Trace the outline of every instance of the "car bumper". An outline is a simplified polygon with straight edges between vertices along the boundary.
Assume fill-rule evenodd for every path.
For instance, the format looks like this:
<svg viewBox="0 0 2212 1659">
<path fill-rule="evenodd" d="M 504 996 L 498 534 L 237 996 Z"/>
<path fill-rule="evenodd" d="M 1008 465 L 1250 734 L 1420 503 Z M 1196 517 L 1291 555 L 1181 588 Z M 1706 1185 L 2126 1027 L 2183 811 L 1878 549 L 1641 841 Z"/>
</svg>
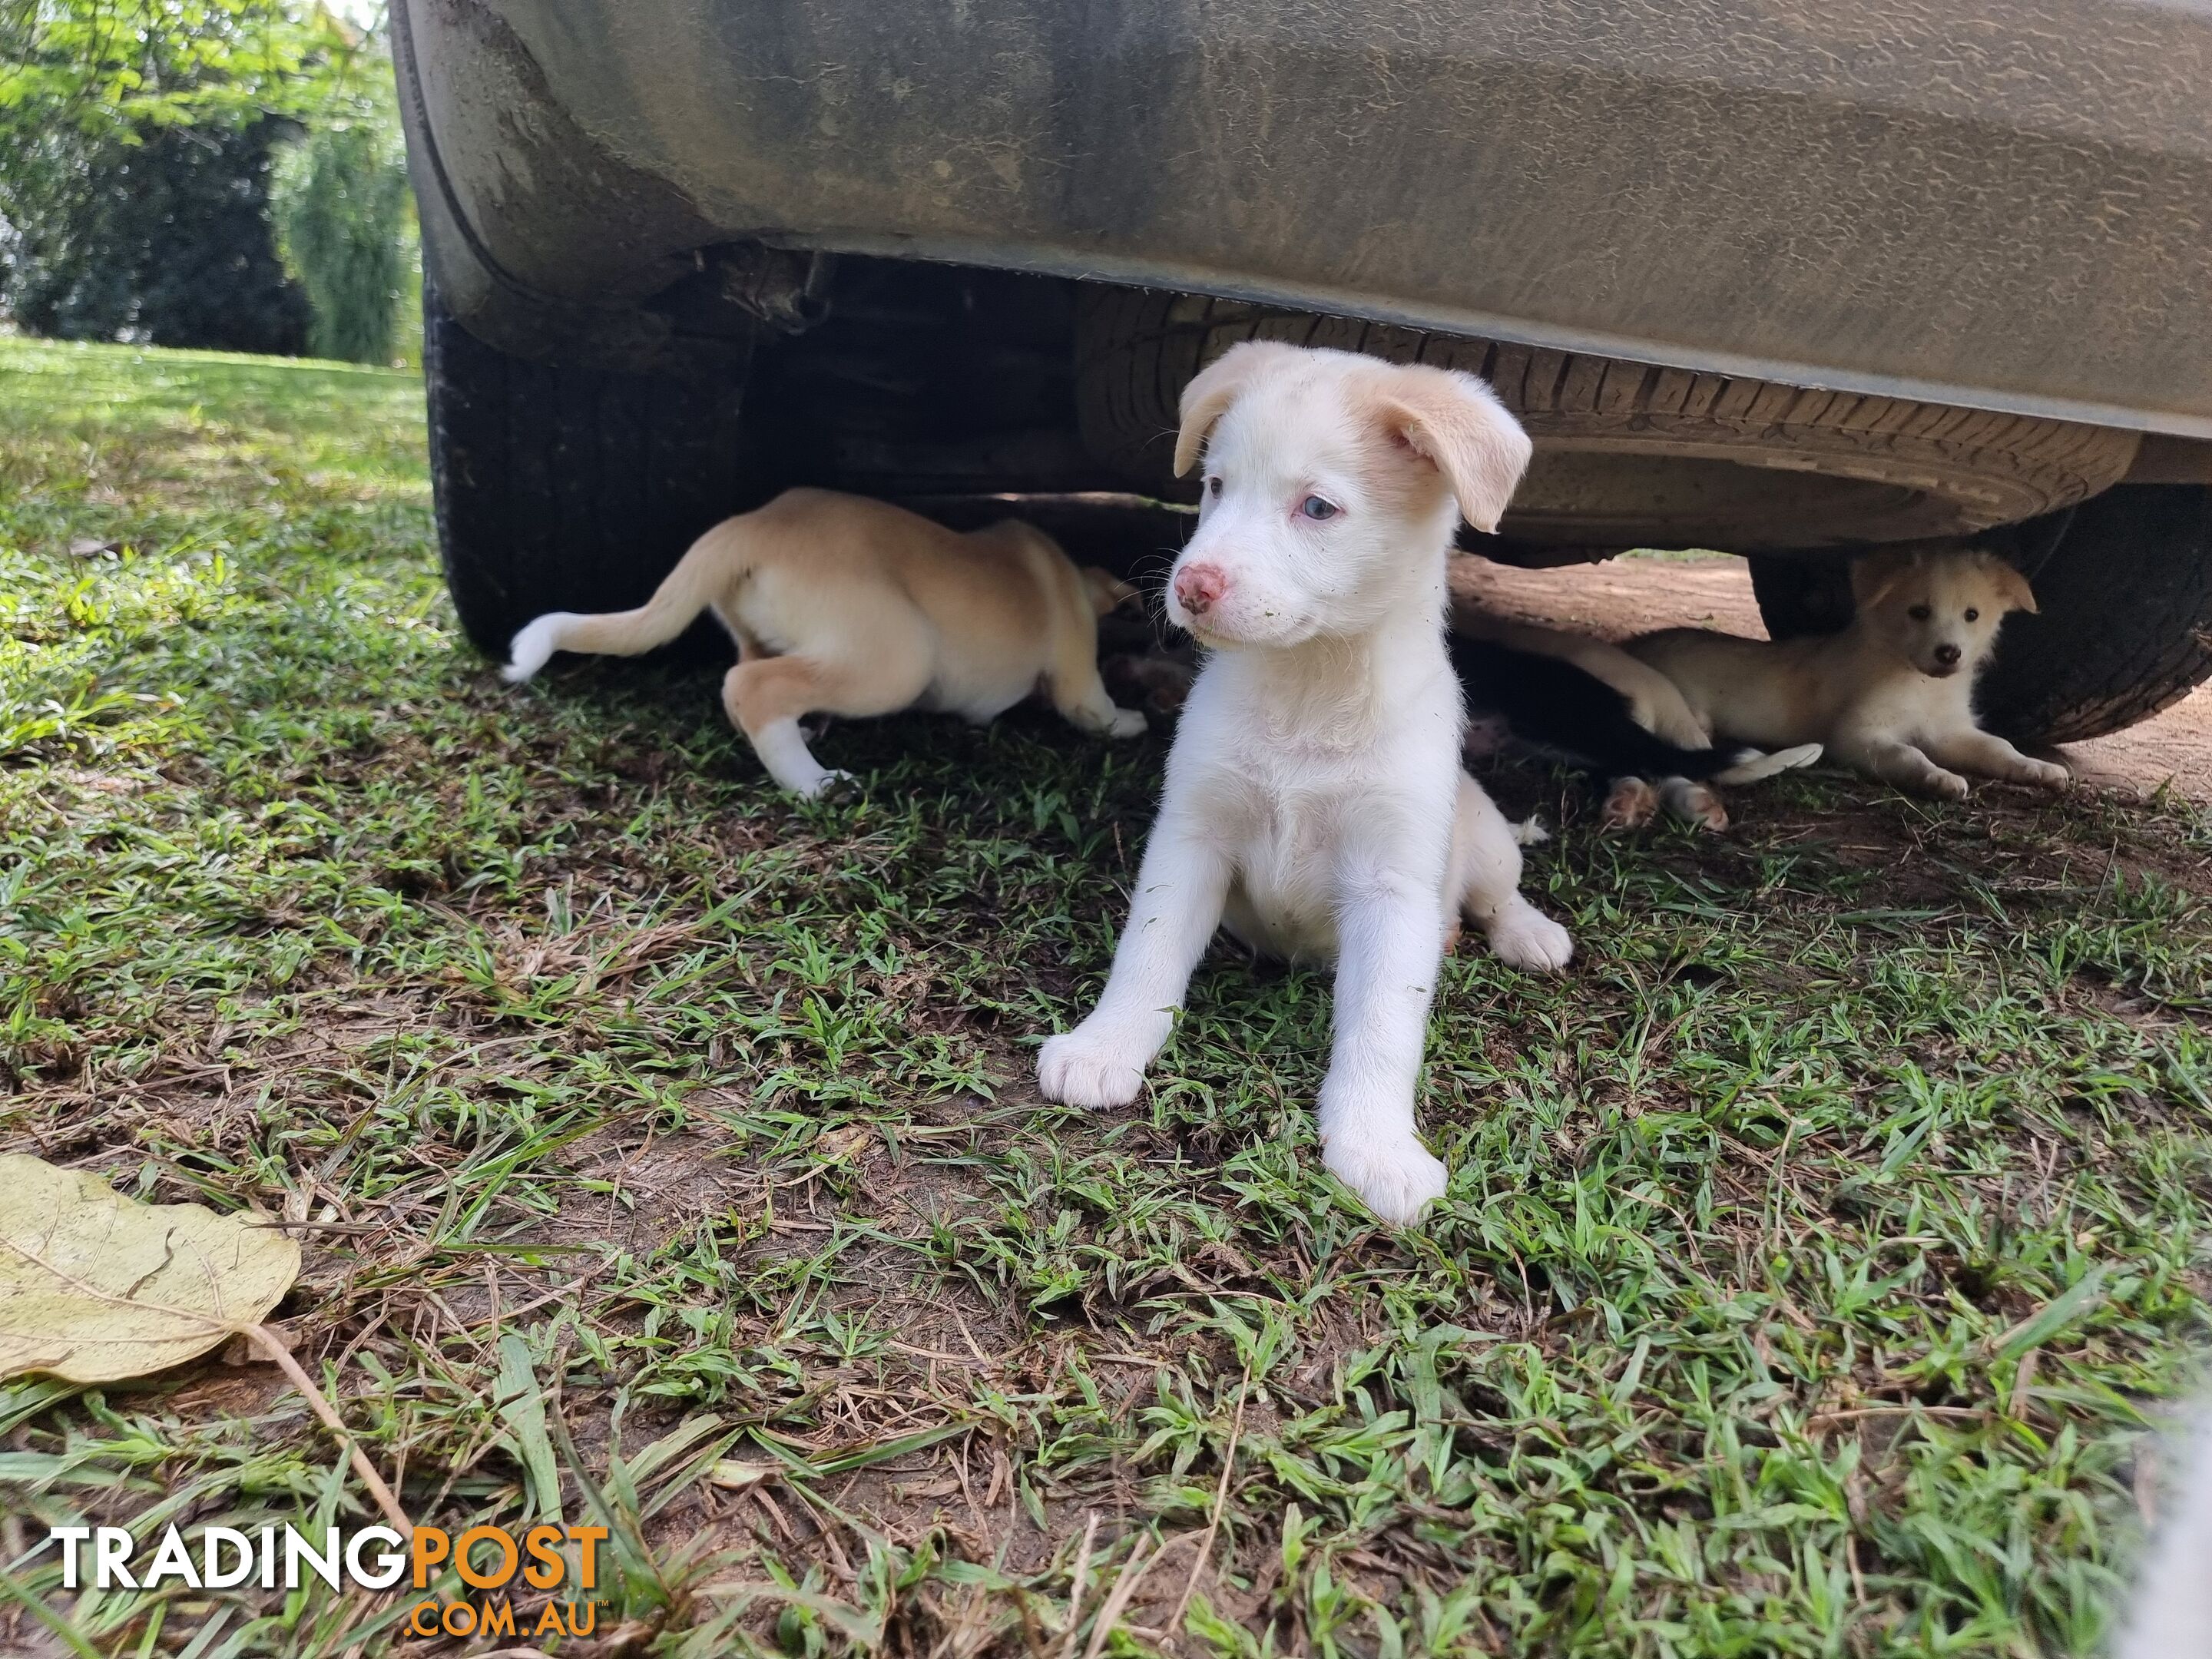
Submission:
<svg viewBox="0 0 2212 1659">
<path fill-rule="evenodd" d="M 1593 0 L 1285 4 L 1279 0 L 952 0 L 927 8 L 870 0 L 404 0 L 400 63 L 431 262 L 458 316 L 622 308 L 682 277 L 699 248 L 732 240 L 940 259 L 1242 297 L 1694 368 L 2212 438 L 2212 10 L 2136 0 L 1803 4 L 1602 5 Z"/>
</svg>

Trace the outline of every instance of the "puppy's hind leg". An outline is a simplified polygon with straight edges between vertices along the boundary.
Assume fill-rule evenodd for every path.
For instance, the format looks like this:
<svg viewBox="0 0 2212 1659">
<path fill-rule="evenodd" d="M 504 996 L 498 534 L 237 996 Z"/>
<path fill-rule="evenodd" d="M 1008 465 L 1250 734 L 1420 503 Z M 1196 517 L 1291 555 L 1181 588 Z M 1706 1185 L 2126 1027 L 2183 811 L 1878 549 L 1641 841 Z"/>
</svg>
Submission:
<svg viewBox="0 0 2212 1659">
<path fill-rule="evenodd" d="M 1669 813 L 1693 825 L 1715 832 L 1725 830 L 1729 822 L 1726 808 L 1715 791 L 1705 781 L 1678 775 L 1664 778 L 1660 784 L 1660 797 Z"/>
<path fill-rule="evenodd" d="M 1650 823 L 1659 807 L 1659 795 L 1646 780 L 1631 775 L 1610 779 L 1601 811 L 1601 823 L 1606 830 L 1626 830 L 1640 828 Z"/>
<path fill-rule="evenodd" d="M 510 684 L 521 683 L 532 678 L 562 646 L 565 635 L 572 625 L 585 619 L 579 613 L 553 612 L 541 615 L 516 633 L 510 646 L 510 659 L 500 671 L 501 678 Z"/>
<path fill-rule="evenodd" d="M 1523 860 L 1512 830 L 1489 797 L 1471 777 L 1462 775 L 1446 886 L 1448 923 L 1461 911 L 1484 929 L 1496 954 L 1509 964 L 1527 969 L 1555 970 L 1564 967 L 1572 954 L 1572 940 L 1565 929 L 1535 908 L 1518 890 Z"/>
<path fill-rule="evenodd" d="M 822 702 L 817 665 L 802 657 L 748 658 L 732 668 L 724 679 L 723 701 L 731 722 L 747 737 L 762 764 L 781 787 L 805 799 L 813 799 L 851 775 L 823 768 L 811 754 L 799 721 Z"/>
<path fill-rule="evenodd" d="M 861 717 L 892 713 L 910 706 L 927 686 L 929 672 L 927 656 L 888 647 L 864 670 L 798 655 L 747 659 L 728 672 L 724 686 L 724 702 L 732 721 L 747 736 L 764 767 L 781 786 L 806 799 L 815 798 L 834 785 L 850 781 L 850 774 L 823 768 L 810 751 L 799 721 L 811 712 Z"/>
</svg>

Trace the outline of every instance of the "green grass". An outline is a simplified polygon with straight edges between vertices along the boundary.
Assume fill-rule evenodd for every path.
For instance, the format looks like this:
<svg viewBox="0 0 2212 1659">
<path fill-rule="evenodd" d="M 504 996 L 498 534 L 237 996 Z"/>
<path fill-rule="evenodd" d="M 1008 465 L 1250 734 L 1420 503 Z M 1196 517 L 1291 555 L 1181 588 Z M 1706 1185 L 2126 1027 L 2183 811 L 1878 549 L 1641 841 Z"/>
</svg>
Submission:
<svg viewBox="0 0 2212 1659">
<path fill-rule="evenodd" d="M 823 752 L 870 780 L 857 804 L 799 808 L 775 793 L 720 719 L 709 668 L 583 665 L 510 693 L 460 643 L 436 578 L 414 381 L 380 372 L 0 341 L 0 1146 L 99 1170 L 125 1190 L 307 1222 L 307 1269 L 277 1316 L 418 1522 L 612 1516 L 621 1569 L 599 1626 L 656 1653 L 1058 1653 L 1086 1518 L 1097 1518 L 1081 1620 L 1148 1540 L 1176 1540 L 1107 1648 L 1154 1649 L 1224 1492 L 1178 1654 L 2054 1655 L 2095 1646 L 2154 1486 L 2142 1431 L 2189 1381 L 2205 1322 L 2212 832 L 2181 809 L 1990 791 L 1943 809 L 1828 777 L 1741 793 L 1727 836 L 1603 837 L 1549 775 L 1499 773 L 1500 798 L 1565 823 L 1528 880 L 1582 945 L 1563 980 L 1522 977 L 1475 951 L 1453 961 L 1432 1027 L 1424 1124 L 1453 1168 L 1450 1196 L 1418 1232 L 1381 1231 L 1317 1168 L 1309 1112 L 1328 1042 L 1325 981 L 1211 958 L 1141 1109 L 1093 1117 L 1039 1103 L 1030 1056 L 1097 991 L 1148 817 L 1163 743 L 1108 748 L 1025 712 L 983 733 L 927 716 L 835 729 Z M 0 1386 L 0 1649 L 51 1641 L 30 1600 L 97 1654 L 356 1654 L 391 1646 L 408 1597 L 63 1591 L 44 1533 L 54 1522 L 373 1519 L 340 1452 L 272 1367 L 209 1361 L 128 1386 Z M 714 1454 L 781 1468 L 751 1491 L 702 1478 Z"/>
</svg>

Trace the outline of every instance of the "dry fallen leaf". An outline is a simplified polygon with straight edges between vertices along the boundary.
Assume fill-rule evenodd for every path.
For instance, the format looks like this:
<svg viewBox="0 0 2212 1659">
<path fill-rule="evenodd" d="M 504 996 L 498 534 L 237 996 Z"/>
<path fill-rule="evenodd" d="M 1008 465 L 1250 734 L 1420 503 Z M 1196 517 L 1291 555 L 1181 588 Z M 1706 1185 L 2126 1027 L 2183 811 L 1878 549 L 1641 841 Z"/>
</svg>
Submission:
<svg viewBox="0 0 2212 1659">
<path fill-rule="evenodd" d="M 299 1245 L 288 1233 L 191 1205 L 151 1206 L 118 1194 L 93 1174 L 60 1170 L 27 1154 L 0 1154 L 0 1381 L 35 1370 L 84 1384 L 137 1376 L 198 1357 L 234 1335 L 247 1338 L 284 1371 L 327 1429 L 345 1445 L 353 1467 L 386 1516 L 405 1535 L 412 1529 L 404 1510 L 283 1339 L 260 1322 L 295 1280 L 301 1263 Z"/>
<path fill-rule="evenodd" d="M 859 1153 L 875 1141 L 876 1133 L 871 1125 L 856 1124 L 820 1134 L 814 1142 L 811 1149 L 817 1157 L 826 1162 L 841 1162 Z"/>
<path fill-rule="evenodd" d="M 133 1377 L 189 1360 L 255 1327 L 283 1296 L 301 1270 L 300 1246 L 289 1235 L 192 1205 L 150 1206 L 118 1194 L 95 1175 L 58 1169 L 27 1154 L 0 1155 L 0 1380 L 36 1370 L 84 1384 Z"/>
</svg>

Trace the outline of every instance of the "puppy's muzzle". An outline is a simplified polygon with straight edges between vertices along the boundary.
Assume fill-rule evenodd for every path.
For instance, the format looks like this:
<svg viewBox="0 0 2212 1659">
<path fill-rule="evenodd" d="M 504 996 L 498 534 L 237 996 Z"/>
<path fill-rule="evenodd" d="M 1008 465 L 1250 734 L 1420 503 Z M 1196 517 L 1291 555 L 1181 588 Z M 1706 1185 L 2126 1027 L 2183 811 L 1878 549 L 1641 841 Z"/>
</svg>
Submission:
<svg viewBox="0 0 2212 1659">
<path fill-rule="evenodd" d="M 1955 672 L 1960 665 L 1963 654 L 1960 647 L 1954 644 L 1945 643 L 1936 647 L 1932 653 L 1933 665 L 1929 672 L 1936 678 L 1946 678 Z"/>
<path fill-rule="evenodd" d="M 1227 574 L 1217 566 L 1201 563 L 1187 566 L 1176 573 L 1173 584 L 1176 599 L 1188 614 L 1194 617 L 1206 616 L 1227 593 L 1231 583 Z"/>
</svg>

